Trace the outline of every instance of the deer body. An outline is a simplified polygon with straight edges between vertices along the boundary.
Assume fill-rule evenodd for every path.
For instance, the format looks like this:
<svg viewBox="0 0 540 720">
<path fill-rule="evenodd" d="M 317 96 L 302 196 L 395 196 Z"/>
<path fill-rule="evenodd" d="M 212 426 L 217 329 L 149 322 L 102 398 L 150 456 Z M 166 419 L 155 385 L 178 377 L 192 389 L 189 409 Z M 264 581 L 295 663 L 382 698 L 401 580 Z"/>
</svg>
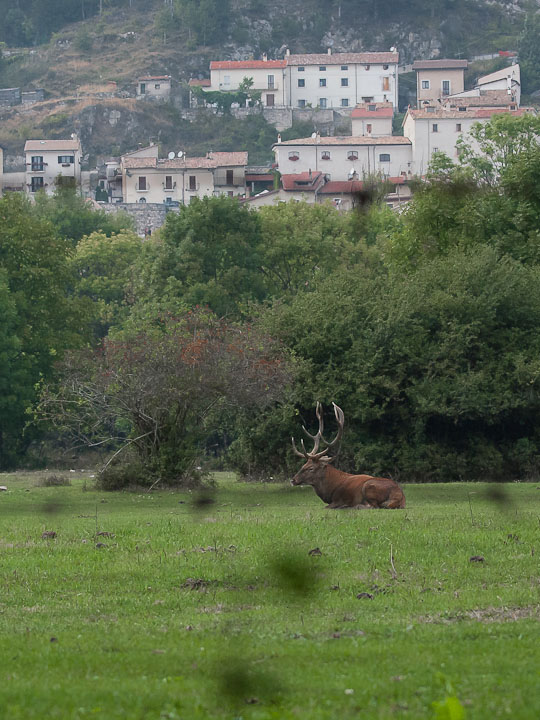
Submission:
<svg viewBox="0 0 540 720">
<path fill-rule="evenodd" d="M 306 462 L 291 481 L 292 486 L 311 485 L 317 494 L 330 509 L 356 508 L 385 508 L 392 509 L 405 507 L 405 497 L 398 483 L 391 479 L 375 477 L 363 474 L 356 475 L 343 472 L 331 466 L 333 459 L 326 454 L 328 449 L 338 442 L 343 432 L 344 420 L 344 413 L 334 402 L 334 408 L 339 427 L 338 435 L 332 443 L 326 443 L 327 448 L 319 453 L 318 448 L 322 439 L 323 426 L 321 405 L 317 402 L 317 416 L 319 420 L 319 432 L 315 435 L 311 435 L 304 429 L 307 435 L 313 439 L 315 446 L 313 451 L 308 454 L 302 440 L 302 452 L 298 451 L 293 441 L 293 448 L 296 454 L 305 458 Z"/>
</svg>

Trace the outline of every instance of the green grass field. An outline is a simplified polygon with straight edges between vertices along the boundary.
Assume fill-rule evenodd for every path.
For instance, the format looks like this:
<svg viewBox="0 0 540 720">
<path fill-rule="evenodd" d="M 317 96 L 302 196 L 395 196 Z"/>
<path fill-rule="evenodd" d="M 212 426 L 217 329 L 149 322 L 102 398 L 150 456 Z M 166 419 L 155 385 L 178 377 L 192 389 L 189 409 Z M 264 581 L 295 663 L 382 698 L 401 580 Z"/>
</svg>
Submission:
<svg viewBox="0 0 540 720">
<path fill-rule="evenodd" d="M 0 496 L 0 718 L 12 720 L 211 718 L 275 719 L 398 718 L 540 719 L 540 489 L 535 483 L 498 486 L 462 484 L 404 486 L 408 505 L 405 511 L 327 511 L 310 488 L 240 484 L 229 474 L 218 474 L 216 492 L 207 497 L 187 492 L 101 493 L 80 473 L 71 473 L 71 487 L 37 487 L 35 475 L 1 475 L 0 484 L 9 487 Z M 46 531 L 57 532 L 56 538 L 41 537 Z"/>
</svg>

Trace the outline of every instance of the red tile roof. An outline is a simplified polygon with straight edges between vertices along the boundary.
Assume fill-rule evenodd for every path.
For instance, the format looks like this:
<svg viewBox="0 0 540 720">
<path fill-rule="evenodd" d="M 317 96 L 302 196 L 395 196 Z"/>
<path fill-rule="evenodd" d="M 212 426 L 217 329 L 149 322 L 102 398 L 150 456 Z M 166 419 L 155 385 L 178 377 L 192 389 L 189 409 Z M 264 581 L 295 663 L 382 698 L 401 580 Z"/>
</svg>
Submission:
<svg viewBox="0 0 540 720">
<path fill-rule="evenodd" d="M 218 167 L 245 166 L 249 157 L 247 152 L 242 151 L 240 152 L 218 152 L 210 153 L 205 157 L 188 157 L 158 160 L 156 157 L 124 157 L 122 161 L 123 167 L 127 169 L 145 169 L 149 168 L 162 169 L 214 169 Z"/>
<path fill-rule="evenodd" d="M 297 174 L 285 174 L 281 176 L 281 181 L 283 189 L 287 191 L 292 191 L 297 190 L 314 191 L 323 181 L 323 176 L 322 172 L 319 171 L 315 172 L 305 172 Z"/>
<path fill-rule="evenodd" d="M 271 174 L 246 174 L 246 182 L 262 182 L 273 183 L 275 177 Z"/>
<path fill-rule="evenodd" d="M 247 60 L 243 61 L 212 61 L 210 64 L 210 70 L 229 69 L 231 70 L 236 69 L 253 69 L 276 68 L 283 68 L 287 64 L 285 60 Z"/>
<path fill-rule="evenodd" d="M 188 85 L 193 87 L 194 86 L 208 87 L 211 86 L 211 80 L 209 79 L 197 79 L 193 78 L 189 80 Z"/>
<path fill-rule="evenodd" d="M 438 59 L 436 60 L 425 60 L 415 61 L 413 64 L 413 70 L 426 70 L 431 69 L 436 70 L 459 69 L 467 69 L 469 61 L 461 59 Z"/>
<path fill-rule="evenodd" d="M 380 118 L 384 117 L 389 118 L 393 118 L 393 107 L 392 103 L 363 103 L 356 106 L 351 113 L 351 118 L 363 118 L 376 117 Z M 375 107 L 371 111 L 369 107 Z"/>
<path fill-rule="evenodd" d="M 292 54 L 286 57 L 287 65 L 325 65 L 329 66 L 333 65 L 350 64 L 386 64 L 397 63 L 399 60 L 399 53 L 395 52 L 363 52 L 361 53 L 343 53 L 297 54 Z"/>
<path fill-rule="evenodd" d="M 442 120 L 447 119 L 470 118 L 488 118 L 497 114 L 504 114 L 508 113 L 514 116 L 520 116 L 531 112 L 535 112 L 534 108 L 524 107 L 514 110 L 510 110 L 504 107 L 492 107 L 490 108 L 474 108 L 463 111 L 455 110 L 445 110 L 442 108 L 437 108 L 435 112 L 429 112 L 426 110 L 420 110 L 410 109 L 406 112 L 416 119 L 435 119 Z"/>
<path fill-rule="evenodd" d="M 349 194 L 358 192 L 362 190 L 365 182 L 357 180 L 348 180 L 346 181 L 330 181 L 317 191 L 321 194 Z M 406 182 L 406 178 L 402 176 L 392 177 L 387 178 L 388 182 L 394 185 L 399 184 L 403 184 Z"/>
</svg>

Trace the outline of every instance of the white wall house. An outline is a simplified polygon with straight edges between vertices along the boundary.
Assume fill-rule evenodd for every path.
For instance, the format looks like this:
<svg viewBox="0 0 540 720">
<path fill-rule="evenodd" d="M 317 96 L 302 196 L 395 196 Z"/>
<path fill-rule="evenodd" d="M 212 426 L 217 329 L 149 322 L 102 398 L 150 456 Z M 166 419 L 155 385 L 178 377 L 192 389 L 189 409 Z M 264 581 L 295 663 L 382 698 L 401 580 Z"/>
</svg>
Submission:
<svg viewBox="0 0 540 720">
<path fill-rule="evenodd" d="M 521 89 L 520 68 L 519 64 L 515 64 L 500 70 L 478 78 L 476 86 L 482 90 L 501 90 L 506 92 L 508 96 L 515 99 L 519 107 L 521 96 Z"/>
<path fill-rule="evenodd" d="M 253 82 L 252 89 L 261 92 L 261 103 L 267 107 L 287 105 L 285 74 L 286 60 L 265 60 L 233 61 L 215 61 L 210 63 L 210 86 L 202 86 L 204 90 L 217 91 L 236 91 L 244 78 L 252 78 Z"/>
<path fill-rule="evenodd" d="M 262 92 L 261 98 L 263 106 L 338 108 L 352 108 L 362 102 L 390 102 L 397 108 L 398 96 L 398 64 L 399 56 L 397 52 L 334 53 L 329 50 L 326 54 L 287 54 L 283 60 L 214 61 L 210 63 L 210 85 L 201 80 L 193 80 L 190 84 L 201 86 L 204 90 L 235 91 L 245 77 L 253 77 L 253 88 Z"/>
<path fill-rule="evenodd" d="M 48 194 L 52 194 L 59 183 L 72 184 L 78 187 L 81 183 L 81 163 L 82 151 L 79 139 L 74 134 L 70 140 L 28 140 L 24 148 L 26 168 L 26 192 L 32 195 L 42 189 Z"/>
<path fill-rule="evenodd" d="M 333 53 L 329 50 L 327 54 L 287 54 L 285 59 L 287 63 L 288 105 L 294 107 L 345 108 L 353 107 L 362 102 L 391 102 L 396 108 L 398 103 L 398 64 L 399 56 L 397 52 Z"/>
<path fill-rule="evenodd" d="M 146 76 L 138 78 L 136 93 L 137 99 L 145 99 L 166 101 L 170 99 L 171 93 L 171 85 L 172 81 L 171 76 L 166 75 L 162 76 Z"/>
<path fill-rule="evenodd" d="M 388 177 L 406 176 L 410 173 L 412 164 L 411 141 L 408 137 L 398 136 L 372 137 L 368 136 L 322 137 L 318 136 L 275 143 L 273 149 L 279 170 L 282 175 L 295 174 L 303 172 L 323 172 L 328 180 L 336 180 L 361 179 L 370 175 L 380 175 Z"/>
<path fill-rule="evenodd" d="M 245 169 L 248 160 L 247 152 L 215 152 L 203 157 L 159 159 L 155 155 L 148 157 L 132 154 L 121 158 L 123 203 L 189 204 L 193 197 L 216 196 L 222 195 L 235 196 L 243 196 L 246 192 Z"/>
<path fill-rule="evenodd" d="M 366 136 L 378 137 L 392 134 L 392 121 L 394 112 L 392 103 L 359 103 L 353 110 L 351 114 L 352 132 L 353 136 Z"/>
<path fill-rule="evenodd" d="M 456 145 L 457 140 L 461 137 L 467 138 L 473 126 L 477 123 L 484 123 L 491 119 L 495 114 L 507 113 L 513 116 L 520 116 L 531 110 L 527 108 L 522 108 L 514 111 L 503 108 L 483 108 L 456 110 L 446 110 L 434 107 L 427 107 L 422 110 L 408 109 L 403 123 L 404 135 L 410 139 L 412 147 L 412 173 L 419 176 L 424 175 L 428 169 L 433 153 L 438 152 L 444 152 L 455 162 L 458 156 Z"/>
</svg>

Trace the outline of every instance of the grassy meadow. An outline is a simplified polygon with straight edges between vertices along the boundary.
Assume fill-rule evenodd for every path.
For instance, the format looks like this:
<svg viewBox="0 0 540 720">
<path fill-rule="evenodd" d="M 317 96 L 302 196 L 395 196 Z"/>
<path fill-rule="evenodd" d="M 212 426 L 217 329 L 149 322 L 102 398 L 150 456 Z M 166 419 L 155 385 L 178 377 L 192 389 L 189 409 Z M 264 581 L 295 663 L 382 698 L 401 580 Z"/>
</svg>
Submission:
<svg viewBox="0 0 540 720">
<path fill-rule="evenodd" d="M 537 483 L 504 485 L 462 484 L 405 486 L 406 511 L 327 511 L 310 488 L 238 483 L 231 474 L 218 473 L 215 492 L 204 494 L 177 491 L 106 493 L 94 490 L 88 472 L 62 473 L 71 480 L 71 486 L 40 487 L 40 474 L 1 475 L 0 505 L 0 717 L 12 720 L 133 720 L 216 718 L 270 719 L 403 718 L 535 719 L 540 717 L 540 488 Z"/>
</svg>

